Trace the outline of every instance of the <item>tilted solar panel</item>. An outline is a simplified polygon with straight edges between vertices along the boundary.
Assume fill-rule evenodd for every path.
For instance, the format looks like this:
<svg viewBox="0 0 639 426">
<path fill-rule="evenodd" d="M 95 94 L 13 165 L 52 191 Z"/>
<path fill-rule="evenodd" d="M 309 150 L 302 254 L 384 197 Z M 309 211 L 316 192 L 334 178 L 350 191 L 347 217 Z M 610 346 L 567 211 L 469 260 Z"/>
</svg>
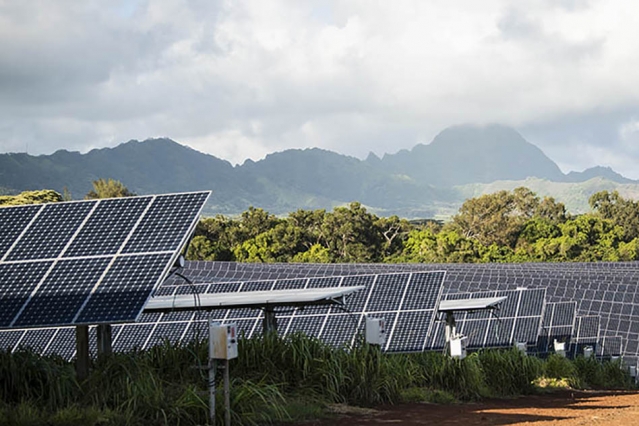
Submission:
<svg viewBox="0 0 639 426">
<path fill-rule="evenodd" d="M 585 347 L 590 347 L 596 352 L 600 336 L 600 318 L 597 316 L 579 316 L 576 318 L 575 331 L 570 347 L 570 353 L 573 357 L 583 355 Z"/>
<path fill-rule="evenodd" d="M 210 192 L 146 196 L 7 207 L 0 208 L 0 328 L 17 328 L 123 322 L 135 320 L 153 291 L 162 281 L 193 229 Z"/>
<path fill-rule="evenodd" d="M 365 317 L 369 316 L 386 319 L 388 334 L 387 344 L 383 349 L 389 352 L 423 351 L 441 295 L 444 272 L 415 272 L 413 273 L 275 280 L 234 283 L 215 283 L 205 287 L 207 293 L 226 291 L 236 292 L 283 289 L 341 287 L 363 284 L 367 288 L 352 295 L 347 300 L 347 310 L 326 306 L 316 306 L 284 311 L 276 315 L 280 335 L 302 332 L 317 337 L 334 346 L 351 345 L 355 342 L 357 333 L 363 330 Z M 113 330 L 113 350 L 145 349 L 164 341 L 176 342 L 206 336 L 208 312 L 185 312 L 144 313 L 136 324 L 126 324 Z M 261 333 L 263 313 L 258 309 L 212 310 L 212 317 L 223 323 L 236 323 L 240 333 L 248 337 Z M 58 341 L 50 342 L 49 346 L 64 354 L 74 353 L 72 339 L 66 346 Z M 174 293 L 187 294 L 191 291 L 203 290 L 202 286 L 183 285 L 174 287 Z M 0 332 L 0 347 L 15 349 L 23 345 L 10 341 Z"/>
<path fill-rule="evenodd" d="M 558 302 L 556 303 L 547 303 L 546 306 L 537 348 L 538 353 L 550 353 L 554 351 L 554 340 L 568 344 L 573 334 L 576 315 L 576 302 Z"/>
<path fill-rule="evenodd" d="M 513 290 L 466 293 L 449 293 L 444 295 L 444 300 L 466 299 L 490 297 L 508 297 L 494 314 L 487 310 L 483 310 L 472 312 L 459 312 L 455 313 L 457 332 L 467 336 L 467 347 L 471 349 L 488 348 L 511 347 L 517 342 L 529 345 L 536 345 L 544 309 L 545 289 L 519 289 Z M 444 348 L 445 322 L 440 321 L 432 338 L 429 343 L 430 350 L 440 350 Z"/>
</svg>

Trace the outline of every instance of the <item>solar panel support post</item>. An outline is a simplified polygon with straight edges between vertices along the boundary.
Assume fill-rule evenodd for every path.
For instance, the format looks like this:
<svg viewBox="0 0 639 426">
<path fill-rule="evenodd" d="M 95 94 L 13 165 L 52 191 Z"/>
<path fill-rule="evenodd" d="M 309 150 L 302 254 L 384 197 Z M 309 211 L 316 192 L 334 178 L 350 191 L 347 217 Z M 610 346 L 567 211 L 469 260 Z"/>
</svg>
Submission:
<svg viewBox="0 0 639 426">
<path fill-rule="evenodd" d="M 230 385 L 229 360 L 225 359 L 223 364 L 224 372 L 224 386 L 223 390 L 224 392 L 225 414 L 225 426 L 231 426 L 231 418 L 230 395 Z"/>
<path fill-rule="evenodd" d="M 87 325 L 76 326 L 76 351 L 77 355 L 76 362 L 76 373 L 78 381 L 82 382 L 88 378 L 90 361 L 89 348 L 89 330 Z"/>
<path fill-rule="evenodd" d="M 97 339 L 97 346 L 98 356 L 108 356 L 112 354 L 112 328 L 110 324 L 99 324 L 96 329 Z"/>
<path fill-rule="evenodd" d="M 264 308 L 263 331 L 263 335 L 265 336 L 271 333 L 277 334 L 277 320 L 275 314 L 274 308 L 271 306 L 267 306 Z"/>
<path fill-rule="evenodd" d="M 208 379 L 209 395 L 209 407 L 210 423 L 215 426 L 215 406 L 216 402 L 215 393 L 215 380 L 217 364 L 215 359 L 211 357 L 209 360 L 209 375 Z"/>
</svg>

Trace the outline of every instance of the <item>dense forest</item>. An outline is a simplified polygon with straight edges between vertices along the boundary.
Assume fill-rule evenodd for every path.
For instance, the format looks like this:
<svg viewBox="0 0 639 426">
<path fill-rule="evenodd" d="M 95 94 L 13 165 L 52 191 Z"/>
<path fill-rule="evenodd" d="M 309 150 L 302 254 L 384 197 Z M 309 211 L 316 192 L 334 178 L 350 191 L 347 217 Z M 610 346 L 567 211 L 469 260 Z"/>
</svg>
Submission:
<svg viewBox="0 0 639 426">
<path fill-rule="evenodd" d="M 563 204 L 550 197 L 541 198 L 527 188 L 521 187 L 510 191 L 502 191 L 466 200 L 450 222 L 443 224 L 432 220 L 410 221 L 395 216 L 379 218 L 357 202 L 332 210 L 298 210 L 283 217 L 278 217 L 262 209 L 251 207 L 236 218 L 221 215 L 200 219 L 187 253 L 188 259 L 251 262 L 412 262 L 435 263 L 468 262 L 604 261 L 639 260 L 639 202 L 623 198 L 616 192 L 600 191 L 589 198 L 591 213 L 574 216 L 570 215 Z M 0 196 L 0 205 L 10 205 L 62 201 L 68 197 L 51 190 L 25 192 L 16 196 Z M 101 179 L 93 182 L 93 190 L 86 195 L 87 199 L 135 195 L 118 181 Z"/>
<path fill-rule="evenodd" d="M 281 219 L 259 208 L 251 208 L 236 219 L 220 216 L 201 219 L 189 249 L 188 258 L 195 260 L 232 260 L 246 262 L 420 262 L 428 263 L 477 262 L 592 261 L 635 260 L 639 258 L 639 202 L 623 199 L 617 192 L 602 191 L 590 196 L 591 213 L 574 216 L 568 214 L 564 205 L 549 197 L 541 198 L 523 186 L 512 191 L 503 191 L 467 200 L 449 223 L 443 224 L 432 221 L 407 221 L 396 216 L 379 217 L 367 211 L 360 203 L 354 202 L 346 207 L 337 207 L 331 213 L 324 210 L 298 210 Z"/>
</svg>

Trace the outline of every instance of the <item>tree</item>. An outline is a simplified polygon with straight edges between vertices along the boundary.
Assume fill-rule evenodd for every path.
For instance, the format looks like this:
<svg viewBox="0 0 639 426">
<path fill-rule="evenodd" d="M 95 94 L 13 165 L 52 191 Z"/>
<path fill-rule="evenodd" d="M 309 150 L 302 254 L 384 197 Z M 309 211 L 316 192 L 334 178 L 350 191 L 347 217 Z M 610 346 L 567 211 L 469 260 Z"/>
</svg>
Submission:
<svg viewBox="0 0 639 426">
<path fill-rule="evenodd" d="M 92 182 L 93 190 L 86 194 L 85 199 L 90 199 L 113 198 L 134 196 L 135 194 L 127 189 L 126 186 L 119 181 L 111 179 L 105 179 L 101 178 Z"/>
<path fill-rule="evenodd" d="M 336 207 L 333 212 L 325 215 L 325 219 L 322 225 L 322 234 L 325 241 L 325 245 L 333 256 L 332 261 L 341 262 L 374 262 L 380 260 L 382 240 L 381 236 L 374 226 L 377 217 L 367 212 L 365 208 L 358 202 L 351 202 L 348 207 Z"/>
<path fill-rule="evenodd" d="M 63 201 L 62 195 L 55 191 L 51 190 L 40 190 L 38 191 L 25 191 L 17 195 L 11 196 L 0 196 L 0 206 L 24 205 L 29 204 L 38 204 Z"/>
<path fill-rule="evenodd" d="M 639 237 L 639 203 L 634 201 L 625 199 L 616 191 L 611 192 L 605 191 L 594 193 L 589 199 L 589 203 L 591 207 L 600 217 L 611 220 L 616 224 L 621 226 L 624 231 L 623 240 L 628 242 L 635 238 Z"/>
</svg>

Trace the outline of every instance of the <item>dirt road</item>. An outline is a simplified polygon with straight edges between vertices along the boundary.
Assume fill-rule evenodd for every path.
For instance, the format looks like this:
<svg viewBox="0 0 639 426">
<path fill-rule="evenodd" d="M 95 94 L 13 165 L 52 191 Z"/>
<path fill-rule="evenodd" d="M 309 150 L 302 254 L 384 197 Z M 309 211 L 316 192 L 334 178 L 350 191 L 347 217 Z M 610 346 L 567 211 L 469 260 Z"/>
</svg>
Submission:
<svg viewBox="0 0 639 426">
<path fill-rule="evenodd" d="M 492 400 L 480 403 L 470 403 L 451 405 L 413 404 L 388 407 L 340 416 L 334 419 L 311 423 L 315 426 L 368 426 L 398 424 L 405 425 L 442 425 L 446 426 L 503 425 L 552 425 L 565 426 L 588 425 L 639 426 L 639 392 L 591 392 L 563 391 L 548 395 L 539 395 L 507 400 Z"/>
</svg>

